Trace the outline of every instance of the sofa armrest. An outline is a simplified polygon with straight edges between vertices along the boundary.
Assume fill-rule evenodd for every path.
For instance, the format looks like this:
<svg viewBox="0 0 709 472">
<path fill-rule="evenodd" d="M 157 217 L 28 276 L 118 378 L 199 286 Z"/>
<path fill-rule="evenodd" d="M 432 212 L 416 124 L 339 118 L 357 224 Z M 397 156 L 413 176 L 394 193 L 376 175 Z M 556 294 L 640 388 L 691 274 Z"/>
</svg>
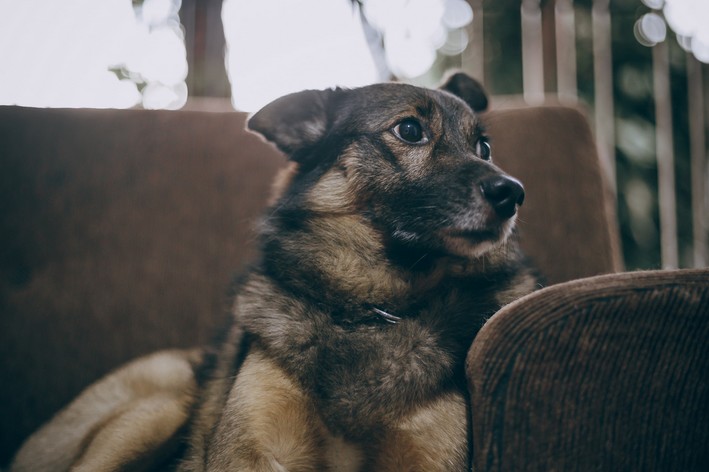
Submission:
<svg viewBox="0 0 709 472">
<path fill-rule="evenodd" d="M 709 306 L 709 269 L 637 272 L 594 277 L 556 285 L 525 297 L 497 312 L 481 330 L 468 355 L 467 370 L 471 395 L 475 470 L 697 470 L 709 463 Z"/>
</svg>

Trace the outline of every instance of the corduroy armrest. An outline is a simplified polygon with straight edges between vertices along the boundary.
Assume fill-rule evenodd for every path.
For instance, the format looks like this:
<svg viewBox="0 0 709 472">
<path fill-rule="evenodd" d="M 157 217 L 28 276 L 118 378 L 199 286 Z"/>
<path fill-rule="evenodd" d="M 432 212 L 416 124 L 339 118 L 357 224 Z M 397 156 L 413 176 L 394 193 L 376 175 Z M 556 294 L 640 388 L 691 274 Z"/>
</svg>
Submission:
<svg viewBox="0 0 709 472">
<path fill-rule="evenodd" d="M 471 396 L 475 471 L 568 470 L 700 470 L 709 464 L 709 298 L 709 269 L 697 270 L 636 272 L 594 277 L 553 286 L 526 297 L 502 309 L 482 328 L 469 353 L 467 367 Z"/>
</svg>

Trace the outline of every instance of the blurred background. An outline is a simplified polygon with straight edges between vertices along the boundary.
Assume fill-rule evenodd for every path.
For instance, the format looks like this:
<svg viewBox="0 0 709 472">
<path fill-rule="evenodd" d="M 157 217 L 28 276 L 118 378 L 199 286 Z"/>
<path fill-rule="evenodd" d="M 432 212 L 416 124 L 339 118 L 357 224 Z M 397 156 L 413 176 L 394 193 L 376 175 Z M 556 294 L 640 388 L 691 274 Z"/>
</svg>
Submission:
<svg viewBox="0 0 709 472">
<path fill-rule="evenodd" d="M 461 69 L 480 79 L 492 95 L 492 108 L 555 104 L 581 107 L 593 126 L 605 172 L 618 197 L 617 209 L 627 269 L 706 266 L 709 262 L 707 220 L 708 199 L 707 133 L 709 106 L 709 0 L 155 0 L 0 0 L 0 106 L 127 108 L 254 111 L 279 95 L 307 88 L 352 87 L 385 80 L 398 80 L 428 86 L 436 85 L 449 68 Z"/>
</svg>

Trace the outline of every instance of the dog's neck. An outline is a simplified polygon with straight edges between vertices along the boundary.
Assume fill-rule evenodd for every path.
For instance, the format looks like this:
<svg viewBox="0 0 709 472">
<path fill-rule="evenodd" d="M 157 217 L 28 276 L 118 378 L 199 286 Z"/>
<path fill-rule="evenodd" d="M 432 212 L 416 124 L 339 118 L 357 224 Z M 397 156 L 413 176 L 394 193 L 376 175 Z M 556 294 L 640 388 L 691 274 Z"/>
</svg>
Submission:
<svg viewBox="0 0 709 472">
<path fill-rule="evenodd" d="M 298 225 L 281 224 L 276 217 L 268 225 L 277 225 L 263 231 L 263 265 L 268 275 L 282 284 L 323 304 L 342 306 L 369 306 L 387 309 L 406 306 L 419 299 L 451 278 L 462 278 L 479 273 L 493 273 L 497 262 L 508 260 L 510 247 L 502 247 L 479 259 L 471 260 L 440 256 L 426 262 L 414 265 L 400 264 L 390 258 L 385 236 L 372 230 L 371 223 L 359 214 L 323 214 L 308 218 Z"/>
<path fill-rule="evenodd" d="M 414 289 L 415 282 L 410 275 L 389 263 L 385 256 L 383 247 L 376 234 L 356 215 L 333 215 L 309 219 L 298 227 L 264 232 L 263 251 L 263 264 L 268 274 L 280 283 L 318 299 L 343 302 L 349 305 L 363 303 L 379 304 L 408 298 Z"/>
</svg>

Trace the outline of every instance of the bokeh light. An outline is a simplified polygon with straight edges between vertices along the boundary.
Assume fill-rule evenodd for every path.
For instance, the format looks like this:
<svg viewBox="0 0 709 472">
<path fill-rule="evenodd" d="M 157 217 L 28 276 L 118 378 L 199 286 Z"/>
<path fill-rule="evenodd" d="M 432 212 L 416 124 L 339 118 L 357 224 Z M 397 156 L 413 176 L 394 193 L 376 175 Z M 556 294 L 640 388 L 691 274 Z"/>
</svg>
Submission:
<svg viewBox="0 0 709 472">
<path fill-rule="evenodd" d="M 362 0 L 363 12 L 370 25 L 383 35 L 387 64 L 393 75 L 403 79 L 411 79 L 424 74 L 433 66 L 438 53 L 452 56 L 460 54 L 467 46 L 469 39 L 465 27 L 473 20 L 473 10 L 465 0 Z"/>
<path fill-rule="evenodd" d="M 662 11 L 669 25 L 678 36 L 684 38 L 680 43 L 682 45 L 693 53 L 696 58 L 702 62 L 709 63 L 709 1 L 705 0 L 666 0 Z"/>
<path fill-rule="evenodd" d="M 634 33 L 637 40 L 639 42 L 645 46 L 651 47 L 665 40 L 667 31 L 665 22 L 661 16 L 655 13 L 647 13 L 637 20 L 634 27 Z"/>
<path fill-rule="evenodd" d="M 634 30 L 636 38 L 643 45 L 652 46 L 664 40 L 665 30 L 664 20 L 675 33 L 679 44 L 685 50 L 692 53 L 700 61 L 709 63 L 709 0 L 641 0 L 644 4 L 654 10 L 661 11 L 664 19 L 655 13 L 647 13 L 636 22 Z"/>
</svg>

